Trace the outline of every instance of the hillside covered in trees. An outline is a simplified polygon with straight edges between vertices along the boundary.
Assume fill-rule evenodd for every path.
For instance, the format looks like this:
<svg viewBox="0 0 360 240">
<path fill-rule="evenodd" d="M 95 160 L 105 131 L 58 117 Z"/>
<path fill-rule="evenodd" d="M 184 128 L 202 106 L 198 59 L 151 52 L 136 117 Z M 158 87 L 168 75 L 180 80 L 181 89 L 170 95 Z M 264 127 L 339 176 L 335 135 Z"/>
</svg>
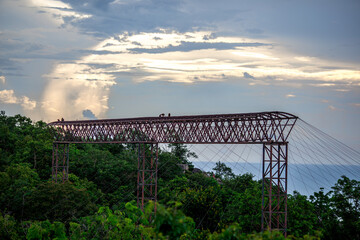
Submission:
<svg viewBox="0 0 360 240">
<path fill-rule="evenodd" d="M 45 122 L 32 122 L 29 118 L 19 115 L 7 117 L 4 111 L 0 113 L 0 239 L 285 239 L 280 232 L 261 232 L 261 182 L 254 180 L 251 174 L 236 175 L 223 163 L 218 162 L 211 174 L 194 171 L 189 157 L 195 155 L 183 145 L 173 144 L 159 151 L 158 184 L 158 202 L 156 215 L 154 215 L 154 202 L 147 203 L 144 213 L 136 205 L 137 151 L 136 145 L 126 144 L 70 144 L 70 173 L 68 182 L 57 184 L 51 180 L 52 136 Z M 288 239 L 360 239 L 360 182 L 343 176 L 335 185 L 330 192 L 319 191 L 308 197 L 295 192 L 288 195 Z M 189 164 L 189 171 L 183 171 L 178 164 Z"/>
</svg>

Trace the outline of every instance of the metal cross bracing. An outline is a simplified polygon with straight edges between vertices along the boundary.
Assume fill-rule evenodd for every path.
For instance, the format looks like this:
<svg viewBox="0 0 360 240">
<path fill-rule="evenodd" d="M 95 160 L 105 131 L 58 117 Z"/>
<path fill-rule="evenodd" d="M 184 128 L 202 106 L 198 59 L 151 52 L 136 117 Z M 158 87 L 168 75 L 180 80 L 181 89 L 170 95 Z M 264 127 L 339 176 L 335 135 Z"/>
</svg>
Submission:
<svg viewBox="0 0 360 240">
<path fill-rule="evenodd" d="M 287 182 L 288 150 L 288 143 L 267 143 L 263 144 L 262 178 L 262 215 L 261 224 L 262 230 L 271 229 L 277 229 L 284 232 L 286 236 L 287 226 Z"/>
<path fill-rule="evenodd" d="M 119 119 L 73 121 L 60 121 L 49 123 L 54 129 L 53 170 L 53 179 L 57 182 L 59 169 L 63 172 L 62 178 L 66 181 L 68 172 L 68 143 L 131 143 L 138 144 L 137 200 L 139 208 L 144 209 L 145 202 L 149 200 L 157 201 L 157 177 L 158 143 L 208 144 L 263 144 L 263 180 L 262 203 L 262 230 L 271 229 L 283 230 L 286 236 L 287 222 L 287 139 L 298 118 L 297 116 L 283 112 L 260 112 L 254 113 L 184 116 L 135 118 Z M 60 154 L 62 147 L 67 150 L 65 155 Z M 66 161 L 61 161 L 67 155 Z"/>
<path fill-rule="evenodd" d="M 156 202 L 157 198 L 157 177 L 158 155 L 158 143 L 150 143 L 146 144 L 142 143 L 138 143 L 138 163 L 137 186 L 137 205 L 144 211 L 144 205 L 146 201 L 151 200 Z M 155 206 L 155 212 L 156 210 L 156 204 Z"/>
<path fill-rule="evenodd" d="M 67 143 L 55 143 L 53 144 L 52 163 L 52 181 L 57 182 L 61 180 L 63 182 L 68 179 L 69 163 L 69 144 Z"/>
<path fill-rule="evenodd" d="M 223 144 L 230 143 L 253 143 L 276 142 L 285 142 L 297 118 L 297 117 L 291 114 L 282 112 L 263 112 L 261 113 L 233 114 L 219 115 L 210 115 L 188 116 L 136 118 L 122 119 L 97 120 L 75 121 L 61 121 L 53 122 L 49 124 L 57 129 L 55 139 L 56 142 L 86 143 L 133 143 L 146 142 L 169 143 L 187 143 L 191 144 L 202 143 L 200 144 L 208 143 L 212 144 L 217 143 Z"/>
</svg>

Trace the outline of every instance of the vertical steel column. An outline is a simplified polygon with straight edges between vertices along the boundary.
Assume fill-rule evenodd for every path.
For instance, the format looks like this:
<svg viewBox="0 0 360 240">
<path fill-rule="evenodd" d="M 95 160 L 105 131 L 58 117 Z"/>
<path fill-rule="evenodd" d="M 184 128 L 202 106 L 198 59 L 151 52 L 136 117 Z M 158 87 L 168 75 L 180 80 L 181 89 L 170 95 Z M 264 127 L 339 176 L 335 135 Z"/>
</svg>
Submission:
<svg viewBox="0 0 360 240">
<path fill-rule="evenodd" d="M 269 229 L 270 230 L 276 229 L 283 232 L 286 237 L 287 229 L 287 175 L 288 153 L 288 143 L 265 143 L 263 145 L 262 180 L 262 216 L 261 223 L 262 231 Z"/>
<path fill-rule="evenodd" d="M 69 165 L 69 144 L 67 143 L 55 143 L 53 144 L 52 163 L 52 180 L 57 183 L 60 177 L 61 178 L 63 183 L 68 180 Z"/>
<path fill-rule="evenodd" d="M 157 176 L 158 154 L 158 143 L 151 143 L 147 144 L 143 143 L 139 143 L 138 150 L 138 164 L 137 187 L 137 205 L 144 211 L 144 206 L 147 201 L 151 200 L 155 202 L 157 201 Z M 156 205 L 155 210 L 156 212 Z"/>
</svg>

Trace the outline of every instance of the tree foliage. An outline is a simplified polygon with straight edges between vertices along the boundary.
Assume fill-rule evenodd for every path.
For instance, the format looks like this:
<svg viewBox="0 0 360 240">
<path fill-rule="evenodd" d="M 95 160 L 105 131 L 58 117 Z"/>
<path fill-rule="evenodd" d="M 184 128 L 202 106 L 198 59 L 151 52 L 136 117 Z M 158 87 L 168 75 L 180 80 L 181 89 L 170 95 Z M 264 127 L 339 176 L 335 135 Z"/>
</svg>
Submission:
<svg viewBox="0 0 360 240">
<path fill-rule="evenodd" d="M 136 206 L 137 180 L 137 146 L 133 144 L 80 145 L 70 144 L 70 168 L 69 181 L 59 184 L 53 183 L 51 179 L 52 141 L 51 129 L 43 122 L 33 122 L 28 118 L 20 115 L 6 116 L 4 112 L 0 113 L 0 239 L 284 239 L 283 235 L 277 231 L 260 233 L 261 221 L 261 196 L 262 184 L 250 174 L 236 175 L 225 163 L 217 162 L 212 173 L 199 172 L 193 173 L 191 159 L 198 157 L 183 144 L 170 144 L 167 148 L 159 150 L 158 179 L 158 203 L 148 202 L 143 212 Z M 360 182 L 343 176 L 333 187 L 331 191 L 325 193 L 322 189 L 309 197 L 296 192 L 288 196 L 288 239 L 360 239 Z M 190 171 L 184 171 L 179 164 L 187 164 Z M 137 131 L 138 138 L 147 138 Z"/>
<path fill-rule="evenodd" d="M 231 179 L 235 177 L 235 174 L 233 173 L 231 168 L 226 166 L 226 164 L 220 162 L 220 161 L 218 162 L 217 162 L 215 167 L 213 169 L 215 172 L 215 177 L 219 178 L 223 180 L 227 180 Z"/>
</svg>

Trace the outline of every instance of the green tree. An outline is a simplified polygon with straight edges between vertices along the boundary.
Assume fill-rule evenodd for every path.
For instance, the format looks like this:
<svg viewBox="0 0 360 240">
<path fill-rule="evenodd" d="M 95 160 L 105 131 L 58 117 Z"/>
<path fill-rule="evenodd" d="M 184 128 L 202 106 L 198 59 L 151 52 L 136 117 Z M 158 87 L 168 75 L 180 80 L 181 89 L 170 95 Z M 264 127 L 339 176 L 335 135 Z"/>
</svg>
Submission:
<svg viewBox="0 0 360 240">
<path fill-rule="evenodd" d="M 332 209 L 330 205 L 330 200 L 329 193 L 324 194 L 323 188 L 321 188 L 319 192 L 315 192 L 314 195 L 310 195 L 310 200 L 314 205 L 315 212 L 317 216 L 317 228 L 322 230 L 324 234 L 325 239 L 329 239 L 331 235 L 331 233 L 327 231 L 332 231 L 332 232 L 336 229 L 337 229 L 338 224 Z"/>
<path fill-rule="evenodd" d="M 0 116 L 0 171 L 4 171 L 5 167 L 13 163 L 29 163 L 35 169 L 37 169 L 38 175 L 43 179 L 47 179 L 51 172 L 50 166 L 51 162 L 52 140 L 50 128 L 45 123 L 41 121 L 34 123 L 28 118 L 20 115 L 16 115 L 12 117 L 6 116 L 4 111 L 1 111 Z"/>
<path fill-rule="evenodd" d="M 160 151 L 158 157 L 159 155 L 158 162 L 158 178 L 160 178 L 166 181 L 168 181 L 175 178 L 175 177 L 183 175 L 183 171 L 181 167 L 177 164 L 179 164 L 182 162 L 177 158 L 175 157 L 173 153 L 169 152 Z"/>
<path fill-rule="evenodd" d="M 72 219 L 87 215 L 95 210 L 96 208 L 95 204 L 91 202 L 91 198 L 86 190 L 87 189 L 77 189 L 72 183 L 68 182 L 61 184 L 50 182 L 46 182 L 39 185 L 35 191 L 28 197 L 25 211 L 27 219 L 36 220 L 42 220 L 59 221 L 67 223 Z"/>
<path fill-rule="evenodd" d="M 79 148 L 75 146 L 70 146 L 70 154 L 75 161 L 70 161 L 70 168 L 74 174 L 82 178 L 86 178 L 90 181 L 94 182 L 101 190 L 101 191 L 107 195 L 116 192 L 122 186 L 128 186 L 129 191 L 136 192 L 137 170 L 137 154 L 131 150 L 127 151 L 123 151 L 116 155 L 114 155 L 106 149 L 100 149 L 99 147 L 89 144 L 84 145 Z M 133 199 L 125 199 L 127 202 Z M 133 196 L 130 192 L 129 197 Z M 112 199 L 106 199 L 109 201 Z"/>
<path fill-rule="evenodd" d="M 95 215 L 93 215 L 81 218 L 78 222 L 74 222 L 70 223 L 70 231 L 71 239 L 77 240 L 80 239 L 121 239 L 125 240 L 138 239 L 142 239 L 142 233 L 144 238 L 148 240 L 153 233 L 150 229 L 136 224 L 137 220 L 144 214 L 142 212 L 130 203 L 126 206 L 128 211 L 134 214 L 129 217 L 123 212 L 117 210 L 113 212 L 112 210 L 107 207 L 101 207 Z"/>
<path fill-rule="evenodd" d="M 223 180 L 227 180 L 235 177 L 234 173 L 233 173 L 231 168 L 226 166 L 226 164 L 219 161 L 220 162 L 217 162 L 215 167 L 213 169 L 215 172 L 215 177 L 219 178 Z"/>
<path fill-rule="evenodd" d="M 224 211 L 223 221 L 227 223 L 237 223 L 244 233 L 250 233 L 254 231 L 259 232 L 261 229 L 261 204 L 262 194 L 261 185 L 257 182 L 254 181 L 253 183 L 248 185 L 243 192 L 234 192 L 234 190 L 232 195 L 228 194 L 229 202 Z M 237 189 L 237 186 L 234 188 Z"/>
<path fill-rule="evenodd" d="M 231 178 L 227 179 L 223 181 L 224 186 L 228 187 L 230 189 L 239 193 L 243 193 L 247 188 L 249 188 L 253 187 L 254 184 L 259 184 L 257 181 L 253 180 L 254 175 L 253 175 L 250 173 L 244 173 L 246 174 L 238 175 L 237 175 Z"/>
<path fill-rule="evenodd" d="M 293 195 L 288 195 L 288 233 L 297 237 L 303 236 L 307 234 L 310 235 L 314 235 L 317 229 L 318 231 L 317 224 L 317 217 L 314 204 L 309 201 L 306 196 L 299 193 L 295 191 Z"/>
<path fill-rule="evenodd" d="M 39 222 L 38 221 L 34 222 L 31 222 L 30 226 L 27 232 L 26 239 L 29 240 L 34 240 L 43 239 L 45 240 L 50 239 L 63 240 L 67 240 L 66 234 L 66 230 L 65 225 L 61 222 L 57 222 L 51 223 L 47 220 Z"/>
<path fill-rule="evenodd" d="M 4 171 L 6 166 L 8 166 L 10 162 L 10 158 L 9 158 L 14 152 L 14 144 L 16 140 L 16 134 L 10 128 L 8 121 L 9 121 L 8 117 L 6 116 L 4 111 L 1 111 L 0 114 L 0 171 Z"/>
<path fill-rule="evenodd" d="M 195 158 L 199 157 L 195 154 L 197 153 L 192 152 L 188 149 L 186 145 L 177 143 L 172 143 L 168 145 L 171 150 L 171 153 L 179 160 L 179 164 L 187 164 L 189 165 L 189 169 L 192 170 L 193 168 L 194 167 L 189 159 L 191 158 Z"/>
<path fill-rule="evenodd" d="M 165 204 L 169 202 L 175 202 L 173 201 L 183 202 L 185 197 L 185 192 L 191 189 L 196 191 L 200 191 L 208 187 L 218 187 L 218 184 L 216 180 L 203 174 L 198 173 L 192 174 L 194 173 L 189 173 L 189 174 L 178 176 L 168 182 L 160 179 L 158 184 L 159 188 L 158 194 L 159 202 Z"/>
<path fill-rule="evenodd" d="M 0 239 L 20 239 L 22 234 L 21 231 L 22 230 L 19 223 L 15 220 L 16 219 L 8 214 L 4 214 L 4 216 L 0 211 Z"/>
<path fill-rule="evenodd" d="M 338 222 L 338 233 L 333 236 L 338 236 L 347 239 L 360 239 L 360 181 L 352 180 L 343 175 L 332 188 L 332 191 L 330 191 L 330 206 L 333 210 L 334 215 Z"/>
<path fill-rule="evenodd" d="M 310 199 L 314 205 L 318 220 L 317 228 L 322 230 L 324 239 L 360 239 L 360 215 L 359 208 L 360 186 L 360 182 L 355 180 L 351 180 L 343 175 L 332 188 L 332 192 L 324 193 L 323 189 L 311 196 Z"/>
<path fill-rule="evenodd" d="M 29 167 L 29 164 L 22 163 L 20 164 L 16 164 L 6 167 L 5 172 L 0 172 L 0 186 L 1 190 L 0 195 L 0 201 L 1 211 L 5 212 L 9 212 L 16 217 L 20 219 L 22 218 L 26 205 L 27 199 L 36 189 L 36 187 L 40 180 L 38 174 L 34 170 Z"/>
<path fill-rule="evenodd" d="M 215 186 L 210 186 L 206 188 L 195 189 L 193 188 L 187 188 L 184 193 L 183 198 L 183 203 L 184 207 L 183 210 L 185 214 L 193 218 L 195 222 L 198 229 L 208 229 L 212 231 L 216 230 L 221 220 L 223 209 L 224 211 L 224 205 L 226 205 L 226 194 L 219 185 Z"/>
<path fill-rule="evenodd" d="M 181 203 L 177 202 L 173 202 L 172 206 L 166 208 L 165 206 L 160 204 L 156 204 L 156 214 L 151 224 L 153 226 L 158 238 L 166 237 L 166 239 L 188 239 L 191 237 L 195 227 L 195 223 L 191 217 L 188 217 L 178 208 L 181 207 Z M 153 213 L 155 206 L 154 202 L 150 202 L 146 208 L 147 213 Z"/>
<path fill-rule="evenodd" d="M 79 178 L 79 177 L 72 173 L 71 172 L 68 176 L 68 180 L 72 183 L 75 188 L 80 189 L 86 189 L 86 191 L 89 195 L 90 199 L 92 203 L 101 204 L 105 203 L 104 200 L 104 193 L 100 190 L 96 184 L 91 181 L 87 181 L 89 180 L 87 178 L 83 179 Z M 60 182 L 62 177 L 60 174 L 59 178 Z"/>
</svg>

